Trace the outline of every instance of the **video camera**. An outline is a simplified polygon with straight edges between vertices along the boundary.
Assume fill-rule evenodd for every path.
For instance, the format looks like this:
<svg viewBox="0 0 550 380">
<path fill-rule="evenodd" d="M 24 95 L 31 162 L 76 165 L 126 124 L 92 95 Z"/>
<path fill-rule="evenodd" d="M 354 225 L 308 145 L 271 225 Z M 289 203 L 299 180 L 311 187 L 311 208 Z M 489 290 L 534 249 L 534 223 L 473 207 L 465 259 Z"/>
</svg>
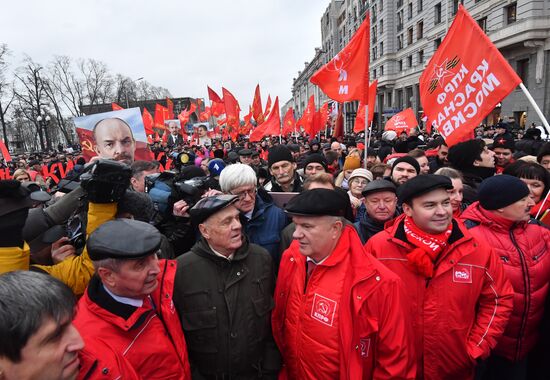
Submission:
<svg viewBox="0 0 550 380">
<path fill-rule="evenodd" d="M 123 163 L 117 161 L 106 159 L 100 159 L 95 162 L 86 168 L 84 173 L 80 177 L 80 181 L 81 187 L 86 191 L 88 200 L 97 203 L 107 203 L 116 202 L 121 199 L 130 184 L 131 170 L 129 166 Z"/>
<path fill-rule="evenodd" d="M 190 208 L 200 199 L 202 195 L 208 188 L 208 176 L 194 177 L 190 179 L 185 179 L 178 173 L 171 171 L 163 171 L 165 172 L 149 175 L 145 177 L 145 192 L 149 193 L 156 210 L 163 215 L 171 214 L 173 205 L 176 201 L 183 200 L 188 204 Z"/>
</svg>

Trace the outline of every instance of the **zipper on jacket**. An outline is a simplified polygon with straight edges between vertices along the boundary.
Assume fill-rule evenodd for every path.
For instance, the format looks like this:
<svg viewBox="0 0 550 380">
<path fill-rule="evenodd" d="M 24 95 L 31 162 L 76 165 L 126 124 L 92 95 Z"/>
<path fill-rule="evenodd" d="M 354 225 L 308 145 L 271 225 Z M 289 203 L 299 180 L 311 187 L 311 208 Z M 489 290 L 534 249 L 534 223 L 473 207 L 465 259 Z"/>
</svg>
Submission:
<svg viewBox="0 0 550 380">
<path fill-rule="evenodd" d="M 518 336 L 518 342 L 516 346 L 516 350 L 515 359 L 517 360 L 519 356 L 524 332 L 527 322 L 527 316 L 530 305 L 530 281 L 528 273 L 528 269 L 527 265 L 525 261 L 525 255 L 521 250 L 517 242 L 513 233 L 513 226 L 509 232 L 512 242 L 518 252 L 522 268 L 524 285 L 525 291 L 525 296 L 524 309 L 522 315 L 520 330 Z"/>
</svg>

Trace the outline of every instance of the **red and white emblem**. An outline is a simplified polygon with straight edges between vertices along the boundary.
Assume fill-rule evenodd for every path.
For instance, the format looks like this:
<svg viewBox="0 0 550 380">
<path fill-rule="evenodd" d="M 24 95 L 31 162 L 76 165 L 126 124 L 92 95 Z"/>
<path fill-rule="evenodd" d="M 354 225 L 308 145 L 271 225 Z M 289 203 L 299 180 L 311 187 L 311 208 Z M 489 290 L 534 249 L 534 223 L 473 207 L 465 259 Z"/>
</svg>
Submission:
<svg viewBox="0 0 550 380">
<path fill-rule="evenodd" d="M 457 264 L 457 265 L 453 267 L 453 282 L 458 283 L 472 283 L 472 267 L 471 265 L 463 264 Z"/>
<path fill-rule="evenodd" d="M 337 306 L 337 302 L 328 298 L 315 293 L 314 296 L 311 313 L 311 317 L 329 326 L 333 326 L 334 318 Z"/>
<path fill-rule="evenodd" d="M 369 338 L 361 338 L 360 341 L 360 354 L 362 358 L 367 358 L 369 354 L 371 339 Z"/>
</svg>

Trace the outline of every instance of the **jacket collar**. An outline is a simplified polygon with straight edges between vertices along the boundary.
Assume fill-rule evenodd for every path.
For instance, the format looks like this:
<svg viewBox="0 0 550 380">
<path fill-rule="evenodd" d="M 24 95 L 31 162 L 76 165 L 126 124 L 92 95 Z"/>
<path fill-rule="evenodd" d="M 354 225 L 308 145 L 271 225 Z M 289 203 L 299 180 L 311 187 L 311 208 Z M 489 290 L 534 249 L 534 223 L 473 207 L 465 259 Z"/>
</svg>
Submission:
<svg viewBox="0 0 550 380">
<path fill-rule="evenodd" d="M 190 250 L 200 256 L 207 258 L 217 263 L 223 264 L 227 262 L 225 259 L 214 254 L 204 237 L 201 237 Z M 246 235 L 242 234 L 242 239 L 243 243 L 240 248 L 235 251 L 232 261 L 237 261 L 244 260 L 248 256 L 249 252 L 249 243 L 248 239 Z"/>
</svg>

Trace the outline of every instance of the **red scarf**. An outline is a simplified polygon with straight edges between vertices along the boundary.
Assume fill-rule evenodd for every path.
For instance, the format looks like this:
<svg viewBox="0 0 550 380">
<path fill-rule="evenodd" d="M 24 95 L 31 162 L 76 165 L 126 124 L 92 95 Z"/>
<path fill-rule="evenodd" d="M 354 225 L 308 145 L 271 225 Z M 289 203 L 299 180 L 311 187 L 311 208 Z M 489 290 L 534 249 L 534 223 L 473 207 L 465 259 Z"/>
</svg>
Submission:
<svg viewBox="0 0 550 380">
<path fill-rule="evenodd" d="M 437 235 L 429 234 L 421 230 L 410 217 L 405 217 L 404 222 L 404 229 L 408 241 L 416 247 L 407 256 L 409 266 L 418 273 L 428 278 L 433 276 L 435 262 L 440 253 L 447 247 L 447 242 L 452 230 L 452 222 L 448 227 L 446 231 Z"/>
</svg>

